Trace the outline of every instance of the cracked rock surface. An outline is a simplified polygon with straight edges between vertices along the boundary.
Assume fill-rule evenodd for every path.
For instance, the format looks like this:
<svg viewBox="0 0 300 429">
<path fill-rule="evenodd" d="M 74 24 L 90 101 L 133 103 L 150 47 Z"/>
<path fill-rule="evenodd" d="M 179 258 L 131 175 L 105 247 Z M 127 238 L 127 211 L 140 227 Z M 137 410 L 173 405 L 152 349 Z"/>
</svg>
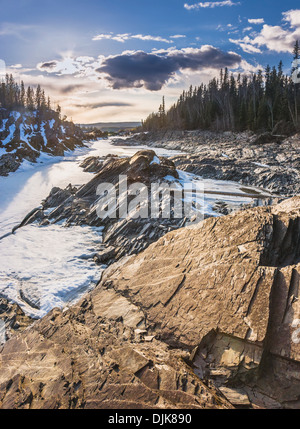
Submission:
<svg viewBox="0 0 300 429">
<path fill-rule="evenodd" d="M 275 206 L 254 208 L 217 219 L 210 218 L 195 226 L 171 232 L 139 254 L 126 257 L 109 267 L 97 287 L 76 305 L 64 311 L 54 310 L 27 330 L 13 337 L 0 351 L 0 407 L 5 408 L 195 408 L 228 408 L 232 407 L 275 408 L 300 408 L 300 347 L 294 340 L 293 321 L 300 319 L 299 288 L 300 258 L 300 197 L 296 197 Z"/>
<path fill-rule="evenodd" d="M 235 181 L 247 185 L 260 187 L 280 195 L 293 196 L 300 193 L 300 134 L 288 137 L 265 135 L 258 136 L 248 132 L 241 133 L 200 131 L 167 131 L 143 133 L 132 137 L 126 140 L 117 140 L 112 144 L 126 144 L 132 146 L 143 144 L 153 147 L 163 147 L 173 150 L 179 150 L 188 153 L 171 158 L 178 169 L 192 173 L 206 178 Z"/>
</svg>

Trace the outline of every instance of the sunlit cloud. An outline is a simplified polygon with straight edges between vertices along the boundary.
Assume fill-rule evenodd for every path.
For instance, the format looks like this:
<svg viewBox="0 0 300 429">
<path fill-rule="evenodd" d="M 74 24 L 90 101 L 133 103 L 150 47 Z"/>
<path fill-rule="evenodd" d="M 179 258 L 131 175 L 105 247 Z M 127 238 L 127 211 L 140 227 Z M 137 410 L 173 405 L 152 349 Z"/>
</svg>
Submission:
<svg viewBox="0 0 300 429">
<path fill-rule="evenodd" d="M 132 88 L 145 88 L 150 91 L 158 91 L 174 76 L 176 72 L 189 69 L 194 71 L 209 68 L 219 69 L 222 67 L 236 67 L 241 61 L 241 57 L 237 54 L 233 52 L 225 52 L 219 49 L 209 45 L 205 45 L 200 48 L 184 48 L 180 50 L 171 49 L 163 51 L 148 53 L 141 51 L 136 52 L 132 54 L 124 54 L 108 57 L 97 70 L 109 83 L 113 89 Z"/>
<path fill-rule="evenodd" d="M 130 33 L 118 34 L 111 33 L 107 34 L 99 34 L 93 37 L 92 40 L 94 41 L 111 40 L 116 41 L 122 43 L 124 43 L 129 40 L 136 39 L 143 41 L 150 41 L 168 43 L 168 44 L 173 43 L 173 41 L 162 37 L 160 36 L 144 35 L 140 34 L 128 34 Z M 181 37 L 186 37 L 184 36 L 178 36 Z M 174 35 L 173 37 L 170 38 L 174 38 Z"/>
<path fill-rule="evenodd" d="M 261 47 L 265 47 L 268 51 L 281 52 L 291 52 L 296 40 L 300 39 L 300 10 L 291 10 L 283 13 L 283 21 L 289 24 L 289 28 L 287 29 L 277 25 L 275 26 L 264 24 L 262 30 L 252 38 L 248 36 L 241 39 L 230 39 L 230 42 L 240 46 L 245 53 L 262 53 Z"/>
<path fill-rule="evenodd" d="M 260 24 L 264 24 L 264 22 L 265 22 L 263 18 L 258 18 L 260 19 L 248 19 L 248 22 L 251 24 L 257 25 Z"/>
<path fill-rule="evenodd" d="M 171 39 L 175 39 L 186 38 L 186 35 L 183 35 L 180 34 L 176 35 L 170 36 Z"/>
</svg>

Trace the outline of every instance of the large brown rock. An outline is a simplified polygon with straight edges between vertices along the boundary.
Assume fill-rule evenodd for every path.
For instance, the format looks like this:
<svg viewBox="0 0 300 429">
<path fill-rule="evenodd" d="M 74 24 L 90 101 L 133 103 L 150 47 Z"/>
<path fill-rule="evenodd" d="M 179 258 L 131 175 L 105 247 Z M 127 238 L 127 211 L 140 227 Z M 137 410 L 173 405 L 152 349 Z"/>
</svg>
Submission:
<svg viewBox="0 0 300 429">
<path fill-rule="evenodd" d="M 0 354 L 0 404 L 2 408 L 25 407 L 40 408 L 97 407 L 101 408 L 172 407 L 229 407 L 229 402 L 239 407 L 277 408 L 282 407 L 299 407 L 300 377 L 300 347 L 295 334 L 295 324 L 300 318 L 299 287 L 300 257 L 300 196 L 275 206 L 255 208 L 218 219 L 208 219 L 196 226 L 169 233 L 140 254 L 122 259 L 105 271 L 101 284 L 76 306 L 63 312 L 55 310 L 21 334 L 7 342 Z"/>
<path fill-rule="evenodd" d="M 146 330 L 135 330 L 129 326 L 141 321 L 141 315 L 136 314 L 134 306 L 130 309 L 125 299 L 113 300 L 121 314 L 110 313 L 111 321 L 102 316 L 114 302 L 96 295 L 93 300 L 90 295 L 78 305 L 65 312 L 54 309 L 42 320 L 35 323 L 32 328 L 7 342 L 0 355 L 0 405 L 1 409 L 18 408 L 48 409 L 53 408 L 103 408 L 107 409 L 146 408 L 232 408 L 231 404 L 215 388 L 205 385 L 182 359 L 187 357 L 187 353 L 179 350 L 169 350 L 165 344 L 155 339 L 148 343 L 140 334 Z M 129 318 L 130 311 L 134 312 Z M 101 289 L 97 290 L 101 296 Z"/>
<path fill-rule="evenodd" d="M 299 290 L 300 256 L 300 198 L 296 197 L 272 208 L 257 208 L 222 218 L 206 220 L 197 226 L 170 233 L 139 255 L 130 259 L 120 267 L 113 265 L 106 271 L 102 281 L 102 287 L 107 287 L 124 296 L 146 314 L 148 323 L 159 333 L 161 338 L 174 347 L 186 347 L 194 351 L 194 362 L 200 375 L 217 379 L 218 383 L 236 381 L 243 382 L 250 377 L 252 385 L 257 382 L 264 392 L 282 403 L 297 403 L 300 390 L 300 346 L 294 341 L 295 329 L 293 325 L 300 317 Z"/>
<path fill-rule="evenodd" d="M 2 332 L 2 336 L 0 336 L 0 344 L 14 335 L 23 331 L 29 326 L 33 323 L 33 320 L 25 314 L 21 308 L 16 304 L 9 302 L 7 299 L 0 297 L 0 329 Z"/>
</svg>

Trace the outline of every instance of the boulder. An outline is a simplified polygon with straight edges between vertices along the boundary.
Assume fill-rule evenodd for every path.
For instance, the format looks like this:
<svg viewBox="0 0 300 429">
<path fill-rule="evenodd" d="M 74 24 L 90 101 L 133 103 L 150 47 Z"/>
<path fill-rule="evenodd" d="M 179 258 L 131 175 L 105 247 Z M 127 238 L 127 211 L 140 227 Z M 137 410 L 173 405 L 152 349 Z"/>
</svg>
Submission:
<svg viewBox="0 0 300 429">
<path fill-rule="evenodd" d="M 14 172 L 18 169 L 20 165 L 20 161 L 18 159 L 15 154 L 12 154 L 8 153 L 3 155 L 0 158 L 0 176 L 7 176 L 10 172 Z"/>
</svg>

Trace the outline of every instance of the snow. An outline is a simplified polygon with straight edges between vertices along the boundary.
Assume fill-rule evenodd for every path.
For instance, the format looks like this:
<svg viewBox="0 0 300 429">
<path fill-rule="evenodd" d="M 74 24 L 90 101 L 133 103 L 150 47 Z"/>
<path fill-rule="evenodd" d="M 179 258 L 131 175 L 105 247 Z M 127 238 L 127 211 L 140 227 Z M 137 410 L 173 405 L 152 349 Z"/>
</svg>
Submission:
<svg viewBox="0 0 300 429">
<path fill-rule="evenodd" d="M 21 114 L 20 112 L 14 111 L 13 111 L 11 115 L 11 117 L 12 115 L 15 121 L 16 121 L 20 118 Z"/>
<path fill-rule="evenodd" d="M 3 154 L 4 155 L 8 153 L 5 148 L 0 148 L 0 158 Z"/>
<path fill-rule="evenodd" d="M 270 168 L 270 166 L 269 165 L 256 162 L 252 162 L 252 164 L 253 164 L 260 167 L 266 168 Z"/>
<path fill-rule="evenodd" d="M 4 131 L 6 127 L 6 122 L 7 124 L 8 119 L 4 119 L 3 122 L 2 127 L 0 127 L 0 132 Z"/>
<path fill-rule="evenodd" d="M 76 226 L 68 228 L 58 224 L 41 227 L 30 225 L 17 230 L 15 234 L 10 234 L 13 227 L 19 224 L 33 208 L 38 207 L 54 186 L 64 188 L 71 183 L 74 187 L 87 183 L 94 175 L 85 172 L 78 166 L 86 156 L 104 156 L 112 153 L 121 156 L 131 156 L 141 149 L 150 149 L 146 146 L 133 147 L 112 145 L 110 140 L 98 140 L 93 142 L 87 143 L 87 147 L 79 148 L 63 157 L 55 157 L 42 153 L 37 163 L 24 162 L 17 172 L 11 174 L 7 177 L 0 177 L 0 237 L 9 234 L 0 240 L 0 294 L 20 304 L 25 312 L 35 317 L 41 317 L 54 307 L 63 307 L 76 301 L 100 279 L 103 268 L 95 265 L 92 256 L 96 253 L 102 238 L 102 229 Z M 179 181 L 170 175 L 164 179 L 174 183 L 195 182 L 204 186 L 205 193 L 204 206 L 205 213 L 215 216 L 220 216 L 211 209 L 216 201 L 220 199 L 234 205 L 252 201 L 247 192 L 253 191 L 257 188 L 243 187 L 237 183 L 204 179 L 198 176 L 179 171 Z M 170 156 L 180 152 L 154 148 L 157 156 Z M 34 302 L 40 308 L 35 308 L 26 303 L 22 297 Z M 187 195 L 187 199 L 192 197 Z"/>
<path fill-rule="evenodd" d="M 0 274 L 0 285 L 1 295 L 19 304 L 27 314 L 33 317 L 41 317 L 55 307 L 62 307 L 79 299 L 85 291 L 93 287 L 100 280 L 103 269 L 95 264 L 92 257 L 97 251 L 97 247 L 102 240 L 101 235 L 102 229 L 75 226 L 70 228 L 65 228 L 61 225 L 52 225 L 45 227 L 39 227 L 34 224 L 20 229 L 16 234 L 8 236 L 0 241 L 0 253 L 1 257 Z M 39 308 L 35 308 L 27 303 L 32 302 Z M 26 297 L 25 301 L 21 297 Z"/>
<path fill-rule="evenodd" d="M 203 209 L 204 215 L 213 216 L 220 216 L 213 208 L 218 200 L 224 202 L 231 208 L 237 208 L 241 205 L 251 203 L 254 198 L 270 196 L 272 195 L 266 191 L 256 187 L 244 186 L 236 182 L 211 179 L 205 179 L 200 176 L 178 170 L 179 180 L 182 186 L 186 183 L 194 183 L 195 186 L 199 182 L 203 187 L 204 197 L 203 202 L 204 206 Z"/>
<path fill-rule="evenodd" d="M 12 124 L 9 128 L 9 135 L 6 137 L 7 138 L 3 140 L 2 143 L 4 145 L 8 144 L 12 139 L 14 135 L 16 128 L 15 124 Z"/>
<path fill-rule="evenodd" d="M 157 164 L 159 165 L 160 163 L 160 161 L 158 157 L 156 156 L 155 155 L 151 163 L 150 164 L 150 165 Z"/>
<path fill-rule="evenodd" d="M 41 125 L 41 134 L 43 138 L 44 142 L 44 144 L 46 147 L 48 142 L 47 139 L 45 132 L 45 123 L 44 121 Z"/>
</svg>

